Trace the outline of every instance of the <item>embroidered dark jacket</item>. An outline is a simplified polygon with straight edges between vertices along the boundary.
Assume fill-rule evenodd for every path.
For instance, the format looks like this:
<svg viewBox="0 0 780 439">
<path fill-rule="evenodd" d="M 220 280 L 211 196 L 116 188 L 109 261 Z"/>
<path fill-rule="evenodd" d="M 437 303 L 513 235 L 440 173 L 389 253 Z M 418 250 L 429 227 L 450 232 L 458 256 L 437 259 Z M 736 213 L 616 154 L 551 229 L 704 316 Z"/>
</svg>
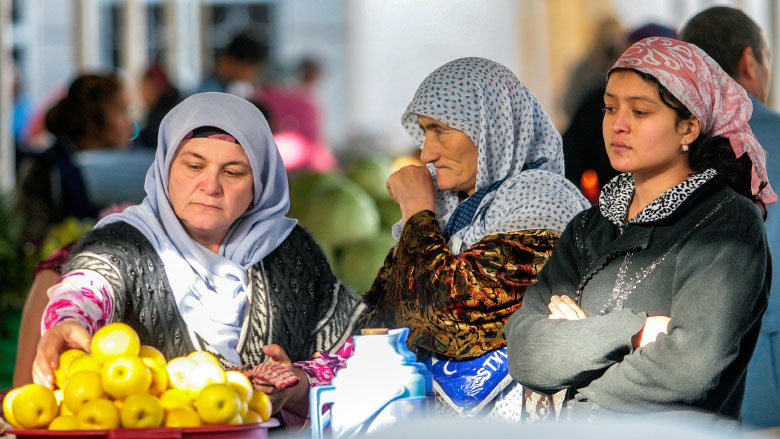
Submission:
<svg viewBox="0 0 780 439">
<path fill-rule="evenodd" d="M 526 288 L 536 280 L 537 274 L 549 257 L 557 240 L 558 232 L 551 230 L 529 230 L 488 235 L 458 255 L 451 254 L 433 211 L 421 211 L 408 219 L 396 248 L 390 251 L 371 288 L 363 297 L 370 311 L 361 318 L 360 326 L 410 327 L 408 341 L 413 349 L 421 349 L 456 358 L 472 358 L 506 346 L 503 331 L 506 320 L 521 306 Z"/>
<path fill-rule="evenodd" d="M 351 335 L 354 323 L 365 308 L 357 296 L 348 291 L 334 276 L 322 252 L 309 234 L 297 226 L 280 246 L 250 269 L 250 294 L 238 348 L 243 364 L 253 366 L 266 359 L 261 346 L 272 343 L 279 344 L 294 362 L 307 359 L 318 351 L 334 351 Z M 227 362 L 197 334 L 197 328 L 188 328 L 179 313 L 161 260 L 149 242 L 137 229 L 120 221 L 91 231 L 76 248 L 66 267 L 66 272 L 76 269 L 91 269 L 103 275 L 112 286 L 114 297 L 111 321 L 122 321 L 133 327 L 139 334 L 142 343 L 157 347 L 169 359 L 200 349 L 212 352 L 227 366 Z"/>
<path fill-rule="evenodd" d="M 769 250 L 760 213 L 749 200 L 735 193 L 719 175 L 689 188 L 674 187 L 660 203 L 675 209 L 660 209 L 663 213 L 620 227 L 601 214 L 612 209 L 595 206 L 575 217 L 565 230 L 549 261 L 540 274 L 538 283 L 528 288 L 523 307 L 509 319 L 506 328 L 511 376 L 532 389 L 550 393 L 568 387 L 575 400 L 569 402 L 568 416 L 593 416 L 603 409 L 625 412 L 649 412 L 681 409 L 711 412 L 738 418 L 744 391 L 746 368 L 756 343 L 761 320 L 767 305 L 771 273 Z M 549 320 L 547 306 L 553 294 L 574 297 L 588 316 L 583 321 Z M 634 350 L 630 339 L 642 329 L 646 316 L 671 316 L 667 335 L 661 333 L 655 342 Z"/>
</svg>

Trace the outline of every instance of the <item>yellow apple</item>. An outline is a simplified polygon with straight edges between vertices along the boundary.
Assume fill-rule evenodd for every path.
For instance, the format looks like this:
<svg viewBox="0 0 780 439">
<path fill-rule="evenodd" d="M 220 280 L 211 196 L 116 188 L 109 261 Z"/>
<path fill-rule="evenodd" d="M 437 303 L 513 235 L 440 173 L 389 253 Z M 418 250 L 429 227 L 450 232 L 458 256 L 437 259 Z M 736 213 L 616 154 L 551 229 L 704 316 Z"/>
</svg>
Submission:
<svg viewBox="0 0 780 439">
<path fill-rule="evenodd" d="M 180 407 L 194 408 L 192 399 L 185 390 L 178 389 L 167 389 L 160 397 L 161 404 L 165 410 L 172 410 L 173 408 Z"/>
<path fill-rule="evenodd" d="M 88 402 L 80 409 L 76 416 L 78 421 L 78 428 L 82 430 L 94 430 L 118 428 L 120 424 L 120 415 L 119 410 L 111 400 L 100 398 Z"/>
<path fill-rule="evenodd" d="M 169 383 L 169 387 L 186 391 L 188 387 L 187 377 L 196 366 L 195 362 L 186 357 L 177 357 L 168 362 L 166 366 L 166 369 L 168 373 Z"/>
<path fill-rule="evenodd" d="M 152 381 L 148 392 L 156 396 L 160 396 L 168 387 L 168 373 L 165 366 L 165 362 L 161 363 L 158 361 L 148 357 L 140 357 L 142 361 L 148 368 L 152 375 Z"/>
<path fill-rule="evenodd" d="M 201 419 L 194 409 L 187 407 L 174 407 L 174 408 L 166 412 L 164 423 L 164 427 L 174 427 L 181 428 L 198 427 L 202 425 Z"/>
<path fill-rule="evenodd" d="M 263 391 L 256 390 L 253 394 L 251 399 L 249 403 L 249 409 L 259 414 L 263 422 L 267 421 L 270 419 L 272 412 L 272 404 L 269 397 Z"/>
<path fill-rule="evenodd" d="M 251 399 L 253 392 L 253 387 L 247 376 L 238 371 L 226 371 L 227 384 L 230 385 L 237 392 L 240 398 L 243 403 L 248 403 Z"/>
<path fill-rule="evenodd" d="M 208 385 L 202 389 L 195 400 L 195 406 L 199 415 L 204 422 L 208 424 L 225 424 L 232 420 L 238 414 L 240 407 L 240 399 L 235 391 L 229 385 L 225 384 L 214 383 Z"/>
<path fill-rule="evenodd" d="M 167 362 L 163 354 L 156 348 L 152 346 L 147 345 L 143 345 L 140 347 L 139 356 L 142 358 L 148 358 L 160 364 L 164 367 Z"/>
<path fill-rule="evenodd" d="M 78 430 L 78 421 L 75 415 L 60 415 L 53 419 L 48 428 L 50 430 Z"/>
<path fill-rule="evenodd" d="M 243 419 L 242 417 L 238 412 L 234 417 L 227 422 L 227 425 L 239 425 L 243 424 Z"/>
<path fill-rule="evenodd" d="M 187 390 L 190 396 L 195 399 L 203 388 L 210 384 L 225 384 L 227 380 L 225 371 L 218 365 L 206 362 L 204 362 L 197 365 L 187 376 Z"/>
<path fill-rule="evenodd" d="M 65 405 L 73 412 L 78 412 L 81 407 L 89 401 L 99 398 L 105 398 L 105 393 L 101 383 L 101 374 L 91 371 L 79 371 L 69 377 L 63 390 L 63 396 Z"/>
<path fill-rule="evenodd" d="M 107 325 L 99 329 L 92 338 L 91 347 L 92 356 L 100 363 L 104 363 L 114 357 L 125 355 L 138 356 L 140 349 L 140 340 L 137 334 L 129 325 L 120 322 L 116 322 Z"/>
<path fill-rule="evenodd" d="M 74 416 L 77 414 L 68 408 L 66 404 L 62 403 L 61 405 L 60 403 L 58 415 L 61 416 Z"/>
<path fill-rule="evenodd" d="M 193 361 L 199 365 L 208 363 L 213 364 L 219 366 L 219 362 L 217 358 L 212 354 L 206 351 L 194 351 L 186 357 Z"/>
<path fill-rule="evenodd" d="M 121 410 L 121 423 L 123 427 L 130 428 L 158 427 L 162 424 L 164 412 L 163 408 L 158 398 L 152 395 L 144 393 L 138 393 L 128 396 L 125 400 Z"/>
<path fill-rule="evenodd" d="M 240 406 L 239 413 L 242 417 L 242 418 L 247 415 L 247 413 L 249 410 L 248 406 L 248 402 L 244 402 L 242 401 Z"/>
<path fill-rule="evenodd" d="M 73 360 L 79 357 L 87 355 L 86 352 L 79 349 L 69 349 L 60 354 L 57 368 L 54 370 L 55 380 L 55 385 L 60 388 L 63 388 L 68 374 L 68 369 Z"/>
<path fill-rule="evenodd" d="M 252 410 L 248 410 L 246 414 L 242 419 L 244 424 L 257 423 L 262 423 L 263 421 L 259 414 L 256 412 Z"/>
<path fill-rule="evenodd" d="M 145 393 L 149 388 L 152 381 L 152 374 L 144 363 L 138 356 L 125 355 L 121 355 L 112 358 L 105 363 L 101 375 L 101 382 L 105 392 L 117 399 L 122 399 L 134 393 Z"/>
<path fill-rule="evenodd" d="M 16 419 L 13 413 L 12 403 L 16 396 L 22 389 L 22 387 L 17 387 L 8 392 L 5 396 L 3 400 L 3 414 L 6 420 L 15 428 L 19 429 L 23 429 L 23 428 Z"/>
<path fill-rule="evenodd" d="M 58 406 L 53 390 L 44 386 L 36 384 L 28 384 L 21 387 L 19 391 L 15 396 L 12 403 L 12 415 L 21 426 L 27 429 L 45 428 L 58 414 Z"/>
<path fill-rule="evenodd" d="M 66 382 L 69 377 L 74 374 L 80 371 L 93 371 L 99 373 L 102 371 L 102 365 L 95 360 L 91 355 L 83 355 L 85 356 L 80 356 L 72 360 L 66 374 Z"/>
</svg>

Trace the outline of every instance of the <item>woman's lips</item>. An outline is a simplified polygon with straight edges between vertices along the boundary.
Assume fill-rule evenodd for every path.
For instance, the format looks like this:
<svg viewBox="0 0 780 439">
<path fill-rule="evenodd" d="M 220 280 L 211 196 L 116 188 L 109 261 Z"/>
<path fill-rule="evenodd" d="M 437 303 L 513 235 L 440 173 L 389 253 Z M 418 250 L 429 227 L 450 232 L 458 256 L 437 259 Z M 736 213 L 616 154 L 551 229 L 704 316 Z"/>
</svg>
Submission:
<svg viewBox="0 0 780 439">
<path fill-rule="evenodd" d="M 217 210 L 220 209 L 216 206 L 200 203 L 192 203 L 196 206 L 205 209 Z"/>
<path fill-rule="evenodd" d="M 632 148 L 622 142 L 618 142 L 614 141 L 610 143 L 610 144 L 613 150 L 617 152 L 623 152 L 632 149 Z"/>
</svg>

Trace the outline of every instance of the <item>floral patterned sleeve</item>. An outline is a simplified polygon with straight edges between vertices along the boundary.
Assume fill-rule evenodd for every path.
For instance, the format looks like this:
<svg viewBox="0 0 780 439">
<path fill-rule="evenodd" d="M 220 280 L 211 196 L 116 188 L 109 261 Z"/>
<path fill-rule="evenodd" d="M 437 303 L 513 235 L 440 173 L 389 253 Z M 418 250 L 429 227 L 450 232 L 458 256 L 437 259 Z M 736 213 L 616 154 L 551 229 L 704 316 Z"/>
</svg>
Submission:
<svg viewBox="0 0 780 439">
<path fill-rule="evenodd" d="M 294 365 L 304 371 L 309 378 L 310 383 L 310 387 L 325 385 L 329 385 L 334 377 L 337 371 L 345 367 L 346 361 L 354 352 L 354 347 L 353 338 L 349 337 L 347 340 L 337 352 L 331 353 L 324 351 L 318 352 L 309 360 L 296 362 Z"/>
<path fill-rule="evenodd" d="M 103 277 L 94 271 L 86 270 L 74 270 L 62 277 L 49 293 L 49 302 L 44 311 L 41 326 L 42 333 L 64 320 L 73 319 L 79 322 L 92 334 L 109 320 L 113 303 L 110 284 Z"/>
<path fill-rule="evenodd" d="M 433 211 L 421 211 L 408 219 L 395 250 L 391 251 L 370 290 L 362 296 L 372 310 L 359 321 L 359 326 L 410 327 L 408 342 L 412 346 L 455 358 L 472 358 L 505 346 L 504 327 L 506 321 L 521 305 L 527 287 L 536 281 L 538 272 L 549 258 L 561 232 L 553 230 L 538 229 L 488 235 L 456 256 L 449 250 Z"/>
</svg>

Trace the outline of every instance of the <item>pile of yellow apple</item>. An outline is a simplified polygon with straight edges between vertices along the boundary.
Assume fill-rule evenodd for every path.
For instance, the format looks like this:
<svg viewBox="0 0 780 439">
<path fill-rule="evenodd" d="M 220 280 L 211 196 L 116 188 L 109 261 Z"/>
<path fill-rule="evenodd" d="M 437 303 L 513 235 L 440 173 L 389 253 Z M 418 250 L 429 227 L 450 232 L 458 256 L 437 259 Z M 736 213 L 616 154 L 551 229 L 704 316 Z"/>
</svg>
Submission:
<svg viewBox="0 0 780 439">
<path fill-rule="evenodd" d="M 204 351 L 197 351 L 185 357 L 177 357 L 167 362 L 160 351 L 150 346 L 142 346 L 136 333 L 128 324 L 112 323 L 98 330 L 92 339 L 91 354 L 75 349 L 64 351 L 59 358 L 59 366 L 54 370 L 56 390 L 37 384 L 28 384 L 11 390 L 3 401 L 3 409 L 6 420 L 17 429 L 78 430 L 144 427 L 191 427 L 262 422 L 267 421 L 271 414 L 271 404 L 267 395 L 254 389 L 247 377 L 239 371 L 224 371 L 214 356 Z"/>
</svg>

